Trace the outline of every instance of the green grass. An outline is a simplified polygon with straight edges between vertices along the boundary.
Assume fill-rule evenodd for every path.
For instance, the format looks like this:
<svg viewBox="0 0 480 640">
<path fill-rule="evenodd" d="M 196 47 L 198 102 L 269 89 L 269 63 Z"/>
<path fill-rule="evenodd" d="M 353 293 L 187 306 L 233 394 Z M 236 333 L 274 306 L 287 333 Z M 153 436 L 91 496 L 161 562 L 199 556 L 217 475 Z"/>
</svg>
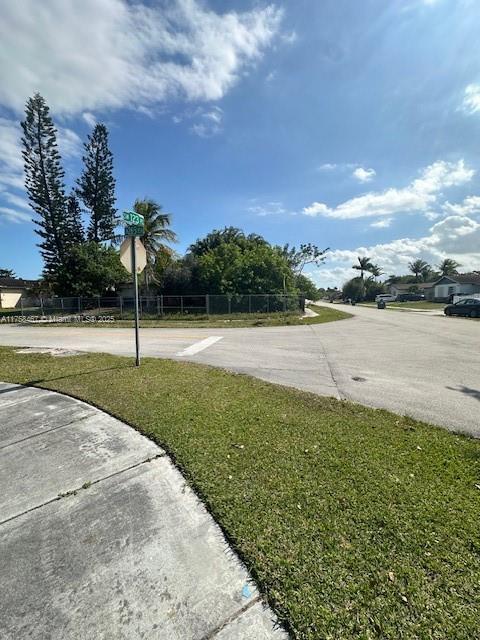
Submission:
<svg viewBox="0 0 480 640">
<path fill-rule="evenodd" d="M 0 347 L 0 380 L 30 384 L 65 392 L 91 403 L 124 420 L 165 448 L 206 504 L 259 583 L 261 589 L 295 639 L 321 639 L 470 639 L 478 637 L 480 602 L 480 442 L 382 411 L 279 387 L 252 378 L 194 364 L 145 358 L 140 369 L 134 369 L 132 359 L 100 354 L 59 358 L 38 354 L 15 354 L 12 349 Z"/>
<path fill-rule="evenodd" d="M 316 324 L 348 318 L 352 315 L 342 311 L 312 305 L 311 308 L 319 315 L 309 318 L 301 318 L 301 311 L 284 313 L 280 312 L 274 313 L 247 313 L 214 315 L 178 314 L 156 318 L 148 318 L 140 320 L 140 327 L 145 328 L 218 328 L 233 327 L 237 328 L 271 326 L 287 326 Z M 76 322 L 36 323 L 29 326 L 99 327 L 115 328 L 134 327 L 134 319 L 115 319 L 115 322 Z M 102 315 L 109 316 L 109 313 L 99 314 L 94 310 L 91 315 L 95 316 Z"/>
<path fill-rule="evenodd" d="M 387 307 L 388 306 L 399 308 L 425 309 L 430 310 L 443 310 L 447 303 L 441 303 L 429 301 L 413 301 L 411 302 L 397 302 L 387 303 Z"/>
<path fill-rule="evenodd" d="M 387 302 L 386 304 L 387 308 L 404 309 L 434 310 L 442 310 L 447 305 L 444 303 L 440 303 L 428 301 L 413 301 L 411 302 Z M 376 307 L 378 303 L 374 302 L 362 302 L 361 305 L 366 306 Z"/>
</svg>

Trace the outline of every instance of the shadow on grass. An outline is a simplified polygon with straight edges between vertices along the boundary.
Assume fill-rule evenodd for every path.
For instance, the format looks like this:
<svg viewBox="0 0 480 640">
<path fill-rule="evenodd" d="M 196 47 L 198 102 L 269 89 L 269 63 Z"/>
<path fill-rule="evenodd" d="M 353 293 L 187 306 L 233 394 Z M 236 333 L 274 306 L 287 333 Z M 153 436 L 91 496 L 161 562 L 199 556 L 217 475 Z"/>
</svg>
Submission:
<svg viewBox="0 0 480 640">
<path fill-rule="evenodd" d="M 101 369 L 93 369 L 55 377 L 47 377 L 39 379 L 28 380 L 14 387 L 0 390 L 0 394 L 11 392 L 17 390 L 22 386 L 34 386 L 42 383 L 46 383 L 93 374 L 94 373 L 100 373 L 124 369 L 135 368 L 134 364 L 122 365 Z"/>
</svg>

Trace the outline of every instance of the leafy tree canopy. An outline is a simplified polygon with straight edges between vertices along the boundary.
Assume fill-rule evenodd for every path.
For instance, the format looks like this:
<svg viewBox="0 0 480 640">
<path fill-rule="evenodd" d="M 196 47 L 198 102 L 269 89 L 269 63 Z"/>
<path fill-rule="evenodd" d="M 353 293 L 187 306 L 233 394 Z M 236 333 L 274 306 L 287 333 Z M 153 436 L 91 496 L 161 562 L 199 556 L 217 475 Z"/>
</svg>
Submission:
<svg viewBox="0 0 480 640">
<path fill-rule="evenodd" d="M 15 272 L 11 269 L 0 268 L 0 278 L 15 278 L 16 276 Z"/>
<path fill-rule="evenodd" d="M 294 278 L 294 283 L 295 287 L 298 291 L 308 299 L 314 301 L 320 298 L 319 290 L 310 278 L 302 274 L 296 274 Z"/>
<path fill-rule="evenodd" d="M 242 250 L 238 244 L 234 242 L 221 244 L 214 249 L 210 250 L 198 258 L 198 268 L 199 280 L 202 290 L 211 293 L 223 294 L 232 293 L 283 293 L 284 289 L 291 292 L 294 288 L 294 280 L 293 275 L 285 258 L 279 254 L 277 250 L 266 243 L 260 243 L 254 242 Z"/>
<path fill-rule="evenodd" d="M 59 269 L 53 285 L 56 295 L 72 296 L 79 295 L 86 296 L 103 295 L 120 284 L 129 281 L 131 277 L 121 264 L 118 251 L 112 247 L 104 247 L 94 241 L 90 241 L 72 248 L 67 255 L 63 264 Z"/>
<path fill-rule="evenodd" d="M 447 258 L 442 261 L 437 267 L 439 271 L 442 276 L 451 275 L 458 273 L 458 270 L 462 265 L 456 261 L 452 259 Z"/>
<path fill-rule="evenodd" d="M 205 238 L 199 239 L 189 247 L 188 252 L 197 257 L 199 257 L 211 250 L 213 250 L 224 244 L 233 244 L 244 250 L 251 246 L 262 245 L 268 245 L 268 242 L 261 236 L 257 234 L 246 235 L 242 230 L 234 227 L 226 227 L 221 230 L 214 230 L 208 234 Z"/>
<path fill-rule="evenodd" d="M 353 301 L 359 301 L 364 299 L 365 293 L 365 285 L 363 279 L 360 277 L 356 277 L 344 283 L 343 290 L 343 294 L 344 298 L 349 299 Z"/>
<path fill-rule="evenodd" d="M 329 248 L 321 250 L 315 245 L 311 243 L 301 244 L 298 250 L 295 246 L 290 247 L 288 243 L 282 247 L 278 247 L 279 250 L 288 262 L 290 267 L 295 274 L 301 274 L 307 264 L 314 264 L 318 266 L 324 262 Z"/>
</svg>

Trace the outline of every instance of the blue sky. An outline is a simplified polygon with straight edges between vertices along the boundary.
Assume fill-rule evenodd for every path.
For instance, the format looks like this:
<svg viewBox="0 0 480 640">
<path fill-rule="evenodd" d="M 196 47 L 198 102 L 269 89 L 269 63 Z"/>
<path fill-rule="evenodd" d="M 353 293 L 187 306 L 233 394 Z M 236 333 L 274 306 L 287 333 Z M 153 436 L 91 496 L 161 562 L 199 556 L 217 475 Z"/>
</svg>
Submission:
<svg viewBox="0 0 480 640">
<path fill-rule="evenodd" d="M 26 98 L 38 89 L 49 101 L 58 129 L 69 186 L 80 171 L 81 144 L 95 120 L 108 124 L 114 156 L 119 209 L 130 208 L 136 197 L 152 196 L 173 214 L 173 226 L 180 238 L 178 252 L 213 228 L 232 225 L 261 234 L 274 244 L 312 242 L 331 249 L 326 265 L 309 273 L 319 285 L 339 285 L 352 274 L 350 267 L 357 255 L 369 255 L 388 273 L 406 273 L 408 261 L 420 257 L 432 263 L 453 255 L 466 269 L 480 269 L 480 60 L 477 43 L 480 26 L 480 4 L 474 0 L 321 0 L 299 0 L 269 3 L 223 0 L 177 0 L 128 3 L 124 0 L 43 0 L 5 1 L 0 29 L 2 81 L 0 85 L 0 266 L 13 268 L 22 277 L 37 277 L 42 268 L 22 180 L 18 125 Z"/>
</svg>

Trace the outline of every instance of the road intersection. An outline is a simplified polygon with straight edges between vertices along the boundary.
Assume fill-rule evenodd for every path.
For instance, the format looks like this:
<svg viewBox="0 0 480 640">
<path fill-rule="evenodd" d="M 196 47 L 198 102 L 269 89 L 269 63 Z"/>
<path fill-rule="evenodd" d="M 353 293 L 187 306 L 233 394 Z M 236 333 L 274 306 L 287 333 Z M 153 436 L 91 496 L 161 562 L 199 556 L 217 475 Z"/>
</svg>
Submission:
<svg viewBox="0 0 480 640">
<path fill-rule="evenodd" d="M 480 343 L 480 323 L 474 320 L 445 317 L 437 312 L 405 312 L 356 306 L 349 309 L 355 316 L 350 319 L 318 325 L 235 329 L 144 329 L 141 333 L 142 355 L 194 361 L 252 375 L 268 381 L 381 408 L 480 437 L 480 373 L 478 348 Z M 128 355 L 133 353 L 132 329 L 95 327 L 76 328 L 60 326 L 50 327 L 0 325 L 0 345 L 52 347 Z"/>
</svg>

